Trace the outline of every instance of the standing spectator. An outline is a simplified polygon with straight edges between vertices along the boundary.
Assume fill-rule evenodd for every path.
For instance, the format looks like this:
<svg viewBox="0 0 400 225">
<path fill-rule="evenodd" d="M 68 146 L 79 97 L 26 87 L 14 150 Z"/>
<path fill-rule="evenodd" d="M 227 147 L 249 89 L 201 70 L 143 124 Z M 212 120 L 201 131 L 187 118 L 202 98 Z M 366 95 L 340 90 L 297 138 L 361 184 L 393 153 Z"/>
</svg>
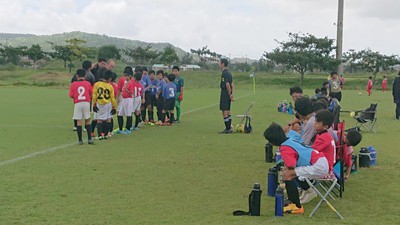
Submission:
<svg viewBox="0 0 400 225">
<path fill-rule="evenodd" d="M 372 93 L 373 83 L 372 77 L 370 76 L 367 84 L 367 89 L 368 95 L 369 97 Z"/>
<path fill-rule="evenodd" d="M 392 93 L 394 101 L 394 102 L 396 105 L 396 119 L 399 120 L 400 118 L 400 70 L 398 74 L 398 75 L 393 82 Z"/>
<path fill-rule="evenodd" d="M 99 81 L 100 80 L 99 75 L 100 77 L 99 72 L 100 69 L 105 69 L 107 65 L 107 60 L 104 58 L 100 57 L 99 59 L 98 57 L 98 61 L 97 64 L 94 65 L 92 70 L 91 71 L 95 78 L 95 82 Z"/>
<path fill-rule="evenodd" d="M 341 87 L 341 82 L 336 71 L 332 72 L 331 73 L 331 78 L 328 82 L 329 87 L 328 90 L 329 96 L 336 98 L 339 102 L 340 102 L 342 98 Z"/>
<path fill-rule="evenodd" d="M 387 84 L 387 79 L 385 75 L 384 74 L 382 82 L 382 87 L 381 85 L 382 88 L 383 93 L 384 91 L 388 91 Z"/>
<path fill-rule="evenodd" d="M 220 101 L 220 109 L 222 112 L 223 118 L 225 125 L 225 129 L 221 132 L 219 133 L 224 134 L 229 134 L 233 132 L 231 128 L 231 121 L 232 121 L 230 112 L 231 102 L 234 101 L 233 90 L 234 90 L 233 83 L 233 79 L 231 74 L 228 70 L 227 68 L 228 64 L 228 60 L 226 58 L 222 58 L 221 60 L 220 58 L 220 64 L 219 66 L 222 71 L 220 87 L 221 88 Z"/>
</svg>

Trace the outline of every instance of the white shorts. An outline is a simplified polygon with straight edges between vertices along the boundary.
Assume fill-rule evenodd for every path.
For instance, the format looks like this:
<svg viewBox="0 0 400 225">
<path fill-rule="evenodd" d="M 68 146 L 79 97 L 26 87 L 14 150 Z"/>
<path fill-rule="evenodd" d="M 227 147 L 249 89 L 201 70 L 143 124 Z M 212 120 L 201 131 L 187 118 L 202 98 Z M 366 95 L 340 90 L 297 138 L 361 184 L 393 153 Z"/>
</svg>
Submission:
<svg viewBox="0 0 400 225">
<path fill-rule="evenodd" d="M 141 97 L 139 96 L 140 97 L 135 97 L 133 100 L 133 112 L 138 111 L 140 111 L 141 105 Z"/>
<path fill-rule="evenodd" d="M 122 104 L 121 103 L 123 98 L 121 94 L 118 96 L 118 102 L 117 111 L 120 111 L 122 106 Z"/>
<path fill-rule="evenodd" d="M 296 167 L 294 168 L 297 176 L 299 177 L 299 180 L 304 180 L 305 178 L 314 179 L 324 177 L 328 175 L 329 173 L 329 167 L 327 159 L 324 157 L 320 157 L 313 165 L 307 166 L 302 166 Z"/>
<path fill-rule="evenodd" d="M 75 120 L 90 119 L 90 103 L 88 102 L 79 102 L 74 104 L 74 110 L 73 119 Z"/>
<path fill-rule="evenodd" d="M 118 112 L 118 116 L 132 116 L 133 110 L 133 99 L 131 98 L 122 98 L 122 100 L 120 102 L 119 106 L 121 106 Z"/>
<path fill-rule="evenodd" d="M 112 108 L 112 107 L 111 103 L 106 103 L 108 104 L 102 105 L 98 104 L 97 106 L 99 110 L 98 109 L 97 118 L 99 120 L 106 120 L 112 118 L 111 112 Z"/>
</svg>

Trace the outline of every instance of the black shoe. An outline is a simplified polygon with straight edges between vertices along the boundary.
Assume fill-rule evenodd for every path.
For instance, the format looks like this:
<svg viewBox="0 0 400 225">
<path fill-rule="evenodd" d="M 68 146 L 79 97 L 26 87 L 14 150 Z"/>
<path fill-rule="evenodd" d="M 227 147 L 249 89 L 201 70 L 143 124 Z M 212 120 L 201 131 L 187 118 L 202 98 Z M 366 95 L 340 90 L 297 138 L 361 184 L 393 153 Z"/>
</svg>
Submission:
<svg viewBox="0 0 400 225">
<path fill-rule="evenodd" d="M 234 132 L 231 130 L 225 130 L 227 129 L 223 130 L 224 131 L 218 133 L 222 134 L 231 134 Z"/>
</svg>

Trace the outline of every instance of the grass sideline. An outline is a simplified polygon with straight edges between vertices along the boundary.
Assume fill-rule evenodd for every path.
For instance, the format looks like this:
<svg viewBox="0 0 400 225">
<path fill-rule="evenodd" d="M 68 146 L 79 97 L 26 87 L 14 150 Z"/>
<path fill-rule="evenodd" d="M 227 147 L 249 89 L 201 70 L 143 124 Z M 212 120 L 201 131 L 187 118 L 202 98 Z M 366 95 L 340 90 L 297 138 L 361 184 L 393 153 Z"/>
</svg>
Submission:
<svg viewBox="0 0 400 225">
<path fill-rule="evenodd" d="M 252 89 L 237 86 L 236 97 L 247 96 L 234 101 L 232 115 L 243 114 L 250 102 L 256 102 L 252 110 L 254 133 L 250 135 L 238 134 L 221 136 L 216 133 L 224 128 L 218 106 L 219 88 L 188 88 L 182 105 L 184 113 L 207 106 L 211 107 L 182 115 L 182 124 L 169 127 L 148 126 L 128 136 L 118 135 L 107 141 L 97 142 L 95 146 L 82 146 L 74 145 L 46 154 L 1 166 L 0 197 L 0 224 L 258 224 L 263 223 L 286 224 L 396 224 L 399 220 L 397 201 L 400 197 L 398 190 L 400 157 L 395 146 L 400 146 L 400 140 L 396 138 L 400 128 L 394 118 L 394 107 L 390 93 L 374 92 L 372 96 L 358 95 L 358 91 L 343 90 L 342 110 L 364 109 L 372 102 L 378 102 L 378 132 L 374 134 L 364 133 L 361 146 L 374 145 L 378 154 L 378 166 L 367 169 L 359 169 L 358 175 L 352 175 L 347 183 L 344 198 L 335 201 L 334 205 L 346 219 L 341 222 L 326 205 L 322 205 L 313 218 L 307 218 L 317 200 L 305 206 L 306 214 L 302 216 L 290 215 L 280 218 L 273 217 L 274 199 L 266 196 L 266 173 L 271 164 L 264 162 L 264 139 L 261 132 L 273 121 L 284 125 L 292 116 L 276 112 L 276 103 L 289 98 L 287 88 L 271 88 L 265 85 L 257 89 L 256 95 L 251 95 Z M 11 87 L 0 87 L 0 93 L 3 98 L 2 117 L 4 121 L 0 123 L 1 149 L 0 162 L 40 151 L 76 142 L 76 135 L 72 130 L 72 105 L 65 88 Z M 247 197 L 254 182 L 260 182 L 263 190 L 261 217 L 234 217 L 230 214 L 237 209 L 247 209 Z M 347 128 L 355 124 L 346 112 L 341 118 L 347 121 Z M 313 89 L 306 89 L 304 93 L 312 95 Z M 240 120 L 235 118 L 234 124 Z"/>
</svg>

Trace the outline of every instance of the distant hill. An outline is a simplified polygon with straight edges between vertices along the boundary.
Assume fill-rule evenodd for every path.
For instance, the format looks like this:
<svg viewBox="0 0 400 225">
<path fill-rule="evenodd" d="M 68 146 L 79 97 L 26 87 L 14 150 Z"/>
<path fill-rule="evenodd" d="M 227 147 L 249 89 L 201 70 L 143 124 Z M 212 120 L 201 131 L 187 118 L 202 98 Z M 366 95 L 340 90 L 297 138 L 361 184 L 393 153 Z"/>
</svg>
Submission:
<svg viewBox="0 0 400 225">
<path fill-rule="evenodd" d="M 100 47 L 104 45 L 114 45 L 118 48 L 123 49 L 130 48 L 134 48 L 140 46 L 145 46 L 149 44 L 156 50 L 161 51 L 167 46 L 173 44 L 167 43 L 149 43 L 137 40 L 131 40 L 123 38 L 110 37 L 104 34 L 102 35 L 76 31 L 72 32 L 68 32 L 60 34 L 46 35 L 22 34 L 4 33 L 0 33 L 0 44 L 7 44 L 13 46 L 27 46 L 29 47 L 33 44 L 38 44 L 46 51 L 51 51 L 51 45 L 47 42 L 52 42 L 58 45 L 65 44 L 65 40 L 76 38 L 84 40 L 88 43 L 85 44 L 90 47 Z M 174 46 L 175 50 L 180 58 L 186 53 L 183 49 Z"/>
</svg>

